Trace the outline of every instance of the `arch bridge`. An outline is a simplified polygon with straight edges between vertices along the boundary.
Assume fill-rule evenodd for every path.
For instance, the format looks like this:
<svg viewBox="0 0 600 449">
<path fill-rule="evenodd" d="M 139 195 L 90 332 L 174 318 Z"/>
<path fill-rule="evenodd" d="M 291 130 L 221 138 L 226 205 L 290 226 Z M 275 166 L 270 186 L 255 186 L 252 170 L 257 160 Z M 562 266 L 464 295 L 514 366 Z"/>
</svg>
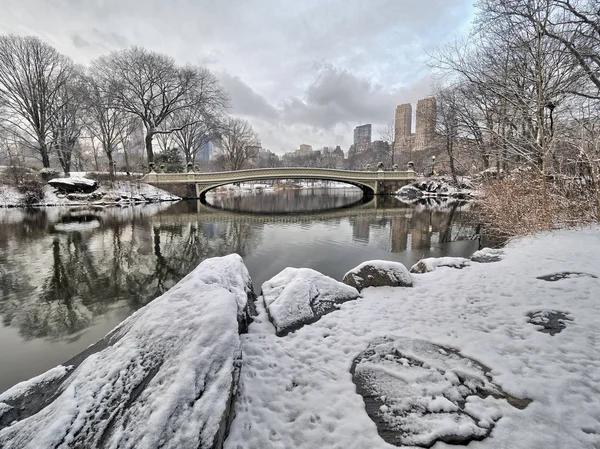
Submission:
<svg viewBox="0 0 600 449">
<path fill-rule="evenodd" d="M 197 173 L 193 172 L 183 173 L 160 173 L 150 172 L 143 177 L 141 181 L 153 184 L 194 184 L 197 198 L 204 199 L 206 193 L 211 190 L 224 185 L 233 183 L 285 179 L 337 181 L 354 185 L 362 189 L 365 196 L 392 194 L 401 187 L 408 184 L 418 178 L 415 171 L 356 171 L 321 168 L 275 168 L 253 169 L 236 171 Z"/>
</svg>

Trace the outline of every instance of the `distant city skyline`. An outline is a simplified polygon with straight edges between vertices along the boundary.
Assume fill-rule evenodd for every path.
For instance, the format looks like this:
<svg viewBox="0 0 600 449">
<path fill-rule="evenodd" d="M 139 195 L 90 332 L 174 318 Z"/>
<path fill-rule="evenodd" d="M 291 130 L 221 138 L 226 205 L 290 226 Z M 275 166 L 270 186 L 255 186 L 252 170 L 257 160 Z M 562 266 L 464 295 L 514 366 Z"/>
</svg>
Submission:
<svg viewBox="0 0 600 449">
<path fill-rule="evenodd" d="M 136 45 L 173 56 L 178 62 L 204 65 L 216 74 L 231 96 L 231 114 L 248 119 L 259 134 L 263 146 L 279 154 L 295 149 L 299 142 L 307 142 L 315 147 L 341 145 L 345 152 L 353 141 L 353 128 L 364 123 L 373 123 L 373 140 L 377 140 L 379 130 L 394 119 L 396 104 L 412 102 L 429 95 L 433 75 L 426 64 L 428 51 L 465 33 L 473 14 L 472 0 L 429 0 L 418 2 L 410 0 L 348 0 L 284 2 L 274 0 L 238 2 L 227 0 L 212 2 L 179 1 L 175 4 L 154 0 L 123 0 L 117 3 L 94 0 L 79 2 L 72 0 L 4 0 L 0 23 L 0 34 L 11 33 L 37 35 L 79 63 L 85 63 L 110 51 Z"/>
</svg>

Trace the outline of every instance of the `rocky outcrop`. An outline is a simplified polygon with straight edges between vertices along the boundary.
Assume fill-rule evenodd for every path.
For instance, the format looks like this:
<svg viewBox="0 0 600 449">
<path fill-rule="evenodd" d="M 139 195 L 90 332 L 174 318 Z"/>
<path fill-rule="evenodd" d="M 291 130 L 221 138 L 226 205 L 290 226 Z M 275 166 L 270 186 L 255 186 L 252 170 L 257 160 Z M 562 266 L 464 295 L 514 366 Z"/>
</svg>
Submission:
<svg viewBox="0 0 600 449">
<path fill-rule="evenodd" d="M 403 187 L 396 192 L 396 195 L 410 199 L 432 196 L 450 197 L 463 200 L 471 199 L 473 195 L 473 186 L 471 182 L 465 178 L 456 185 L 451 178 L 443 177 L 436 177 L 434 178 L 428 178 L 420 179 L 408 185 Z"/>
<path fill-rule="evenodd" d="M 457 269 L 461 269 L 469 266 L 471 262 L 467 259 L 459 257 L 441 257 L 439 258 L 427 258 L 419 260 L 416 264 L 411 267 L 410 273 L 420 274 L 430 272 L 435 270 L 440 267 L 448 267 Z"/>
<path fill-rule="evenodd" d="M 356 289 L 322 274 L 314 270 L 306 268 L 293 268 L 289 267 L 262 285 L 263 300 L 270 320 L 275 327 L 278 336 L 283 336 L 304 326 L 317 321 L 324 315 L 337 309 L 341 303 L 358 298 L 359 294 Z"/>
<path fill-rule="evenodd" d="M 99 186 L 98 182 L 94 180 L 85 178 L 73 177 L 68 178 L 55 178 L 48 181 L 48 184 L 55 188 L 60 192 L 67 193 L 90 193 L 95 191 Z"/>
<path fill-rule="evenodd" d="M 566 324 L 573 321 L 569 314 L 567 313 L 555 310 L 538 310 L 527 313 L 528 322 L 536 326 L 540 326 L 539 331 L 543 333 L 547 333 L 553 336 L 559 333 L 566 328 Z"/>
<path fill-rule="evenodd" d="M 384 286 L 397 287 L 412 287 L 412 279 L 408 271 L 404 265 L 398 262 L 378 260 L 371 260 L 363 263 L 348 272 L 344 275 L 343 282 L 355 288 L 359 291 L 368 287 L 380 287 Z"/>
<path fill-rule="evenodd" d="M 241 345 L 239 333 L 248 329 L 248 300 L 253 298 L 250 276 L 239 255 L 208 259 L 166 293 L 132 315 L 100 341 L 70 361 L 32 380 L 19 384 L 0 395 L 0 445 L 3 449 L 38 448 L 182 448 L 221 448 L 233 416 L 233 407 L 241 366 Z"/>
<path fill-rule="evenodd" d="M 482 440 L 489 436 L 497 421 L 501 418 L 506 407 L 505 401 L 517 408 L 525 408 L 530 401 L 518 399 L 509 395 L 491 381 L 489 369 L 477 362 L 463 356 L 455 350 L 439 346 L 426 341 L 402 338 L 378 338 L 356 357 L 351 368 L 352 378 L 359 394 L 363 397 L 368 415 L 375 422 L 379 434 L 387 443 L 397 446 L 413 446 L 429 448 L 438 442 L 465 445 L 472 441 Z"/>
</svg>

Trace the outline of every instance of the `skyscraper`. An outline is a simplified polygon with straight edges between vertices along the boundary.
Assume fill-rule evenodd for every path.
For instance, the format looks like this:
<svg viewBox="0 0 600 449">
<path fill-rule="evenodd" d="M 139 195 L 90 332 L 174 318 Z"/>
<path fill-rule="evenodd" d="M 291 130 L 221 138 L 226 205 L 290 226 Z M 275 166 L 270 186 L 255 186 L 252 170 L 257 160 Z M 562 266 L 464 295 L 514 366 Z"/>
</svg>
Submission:
<svg viewBox="0 0 600 449">
<path fill-rule="evenodd" d="M 395 150 L 398 152 L 409 151 L 411 142 L 412 114 L 412 107 L 410 103 L 397 105 L 395 116 Z"/>
<path fill-rule="evenodd" d="M 426 148 L 432 144 L 435 137 L 436 119 L 437 108 L 436 105 L 436 99 L 433 97 L 432 97 L 419 100 L 417 104 L 416 123 L 416 132 L 414 146 L 414 150 L 421 150 Z"/>
<path fill-rule="evenodd" d="M 371 143 L 371 138 L 372 124 L 366 124 L 358 126 L 354 129 L 354 146 L 357 151 L 363 151 L 367 149 Z"/>
</svg>

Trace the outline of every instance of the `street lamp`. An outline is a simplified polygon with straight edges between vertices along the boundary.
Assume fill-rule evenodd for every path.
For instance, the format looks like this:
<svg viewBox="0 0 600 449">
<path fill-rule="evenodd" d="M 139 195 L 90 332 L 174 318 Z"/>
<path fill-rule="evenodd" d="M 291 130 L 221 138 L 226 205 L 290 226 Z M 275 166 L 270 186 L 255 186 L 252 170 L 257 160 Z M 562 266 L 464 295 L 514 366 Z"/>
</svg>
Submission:
<svg viewBox="0 0 600 449">
<path fill-rule="evenodd" d="M 434 176 L 435 174 L 435 166 L 436 156 L 434 156 L 436 155 L 432 156 L 432 168 L 431 175 Z"/>
</svg>

